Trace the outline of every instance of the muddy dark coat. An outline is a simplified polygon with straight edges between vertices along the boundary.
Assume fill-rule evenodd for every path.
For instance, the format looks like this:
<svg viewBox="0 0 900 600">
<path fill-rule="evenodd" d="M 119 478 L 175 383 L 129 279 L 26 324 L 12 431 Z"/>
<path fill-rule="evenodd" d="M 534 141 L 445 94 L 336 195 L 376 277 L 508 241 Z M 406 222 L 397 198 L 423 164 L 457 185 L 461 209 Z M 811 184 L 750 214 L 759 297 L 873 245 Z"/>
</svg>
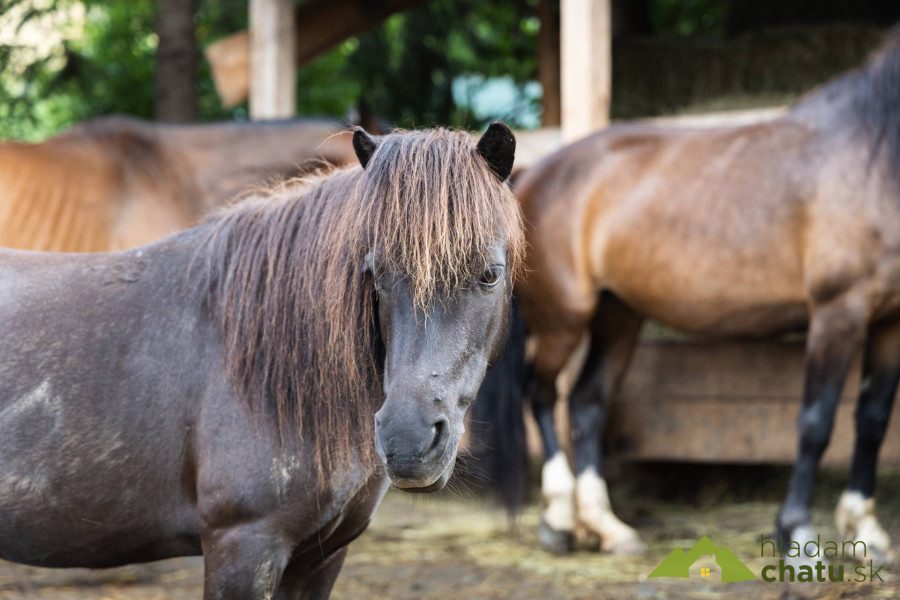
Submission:
<svg viewBox="0 0 900 600">
<path fill-rule="evenodd" d="M 369 168 L 343 171 L 245 203 L 206 224 L 142 248 L 113 254 L 63 255 L 0 251 L 0 474 L 0 557 L 33 565 L 99 567 L 201 553 L 205 554 L 205 598 L 325 597 L 330 591 L 350 541 L 363 531 L 389 483 L 416 490 L 440 489 L 451 472 L 464 416 L 489 363 L 504 343 L 511 280 L 521 236 L 517 206 L 503 181 L 508 174 L 506 158 L 482 143 L 477 152 L 463 133 L 438 131 L 396 134 L 377 141 L 357 133 L 374 145 L 359 157 Z M 415 221 L 434 211 L 454 230 L 439 237 L 463 247 L 477 239 L 479 253 L 454 255 L 428 269 L 407 270 L 394 242 L 359 223 L 366 215 L 383 226 L 400 206 L 408 227 L 389 234 L 415 248 L 430 223 Z M 422 212 L 386 187 L 364 191 L 405 165 L 407 182 L 415 181 L 414 165 L 428 164 L 442 177 L 423 179 Z M 323 321 L 339 298 L 315 291 L 350 289 L 332 324 Z M 501 138 L 504 150 L 514 143 L 505 126 L 493 125 L 485 139 Z M 481 229 L 460 222 L 469 211 L 487 216 Z M 453 199 L 435 181 L 447 182 L 450 173 L 459 173 Z M 440 273 L 459 277 L 422 283 L 422 278 Z M 381 404 L 378 435 L 373 435 L 374 412 Z M 332 325 L 347 337 L 321 336 Z M 353 245 L 361 231 L 373 247 Z M 292 382 L 272 381 L 271 374 L 284 373 Z M 360 394 L 345 397 L 335 392 L 354 389 Z M 376 202 L 367 215 L 360 202 Z M 252 282 L 254 290 L 234 290 Z"/>
</svg>

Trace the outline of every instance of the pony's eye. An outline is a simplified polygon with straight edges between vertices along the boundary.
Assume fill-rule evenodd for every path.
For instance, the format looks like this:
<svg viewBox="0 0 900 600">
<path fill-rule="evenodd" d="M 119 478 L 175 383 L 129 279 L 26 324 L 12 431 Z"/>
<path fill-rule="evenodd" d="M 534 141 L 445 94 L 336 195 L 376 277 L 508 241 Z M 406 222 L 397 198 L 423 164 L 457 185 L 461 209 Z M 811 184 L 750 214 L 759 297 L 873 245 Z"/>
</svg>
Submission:
<svg viewBox="0 0 900 600">
<path fill-rule="evenodd" d="M 493 287 L 500 281 L 503 271 L 502 266 L 491 266 L 483 272 L 479 279 L 479 284 L 486 287 Z"/>
</svg>

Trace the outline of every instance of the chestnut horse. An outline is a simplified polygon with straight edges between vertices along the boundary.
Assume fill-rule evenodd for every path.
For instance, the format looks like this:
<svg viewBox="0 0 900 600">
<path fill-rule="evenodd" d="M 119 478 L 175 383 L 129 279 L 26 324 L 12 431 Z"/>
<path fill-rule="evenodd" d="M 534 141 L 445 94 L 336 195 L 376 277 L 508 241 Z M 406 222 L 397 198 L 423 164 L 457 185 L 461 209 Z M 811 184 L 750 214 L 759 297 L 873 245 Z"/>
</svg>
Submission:
<svg viewBox="0 0 900 600">
<path fill-rule="evenodd" d="M 512 280 L 523 244 L 520 211 L 507 183 L 516 142 L 507 127 L 495 122 L 475 147 L 466 133 L 441 130 L 397 133 L 376 139 L 358 129 L 353 140 L 362 166 L 333 172 L 239 203 L 201 226 L 132 251 L 80 255 L 0 250 L 0 554 L 0 558 L 41 566 L 98 568 L 202 552 L 205 560 L 205 599 L 327 598 L 350 543 L 365 529 L 389 482 L 408 491 L 425 492 L 441 489 L 452 472 L 465 416 L 490 362 L 500 353 L 507 331 Z"/>
<path fill-rule="evenodd" d="M 156 124 L 125 117 L 105 117 L 84 123 L 57 137 L 37 144 L 0 142 L 0 246 L 29 250 L 69 252 L 100 252 L 133 248 L 195 225 L 209 211 L 254 186 L 261 186 L 273 178 L 286 178 L 322 166 L 322 161 L 342 167 L 355 161 L 349 134 L 330 137 L 341 130 L 339 124 L 316 120 L 188 125 Z"/>
<path fill-rule="evenodd" d="M 604 399 L 612 393 L 628 361 L 644 317 L 650 317 L 684 331 L 705 336 L 771 336 L 808 329 L 804 393 L 798 422 L 799 445 L 787 496 L 776 522 L 783 541 L 813 539 L 811 505 L 819 460 L 828 443 L 845 376 L 855 354 L 864 350 L 864 373 L 856 416 L 856 446 L 849 483 L 836 512 L 841 534 L 867 543 L 870 550 L 890 557 L 891 543 L 873 513 L 876 464 L 900 375 L 900 32 L 896 30 L 866 64 L 812 93 L 777 120 L 742 127 L 687 130 L 630 125 L 616 126 L 561 149 L 521 176 L 515 187 L 527 225 L 526 276 L 515 291 L 535 345 L 529 389 L 546 454 L 542 485 L 545 502 L 540 537 L 547 547 L 564 552 L 571 546 L 573 528 L 582 526 L 599 538 L 603 550 L 632 553 L 642 547 L 636 532 L 613 515 L 602 470 L 600 437 L 604 423 Z M 552 412 L 558 376 L 585 336 L 590 336 L 586 360 L 569 399 L 575 465 L 573 474 L 554 433 Z"/>
</svg>

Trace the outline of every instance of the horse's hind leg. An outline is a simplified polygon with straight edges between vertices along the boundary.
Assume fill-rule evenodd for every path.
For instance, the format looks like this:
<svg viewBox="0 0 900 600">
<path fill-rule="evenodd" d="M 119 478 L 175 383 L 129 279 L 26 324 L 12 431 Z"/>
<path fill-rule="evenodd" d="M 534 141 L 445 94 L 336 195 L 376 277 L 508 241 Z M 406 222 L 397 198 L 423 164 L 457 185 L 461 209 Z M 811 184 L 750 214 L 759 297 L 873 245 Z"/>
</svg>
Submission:
<svg viewBox="0 0 900 600">
<path fill-rule="evenodd" d="M 836 407 L 841 395 L 846 375 L 853 357 L 862 344 L 866 325 L 866 314 L 844 302 L 833 301 L 830 305 L 813 311 L 808 331 L 803 399 L 798 419 L 799 445 L 786 499 L 777 518 L 778 534 L 784 548 L 789 541 L 804 543 L 817 537 L 811 525 L 812 518 L 811 507 L 819 462 L 830 438 Z"/>
<path fill-rule="evenodd" d="M 835 516 L 838 529 L 845 540 L 864 541 L 870 557 L 873 551 L 880 562 L 893 561 L 895 556 L 888 535 L 878 522 L 874 510 L 874 493 L 878 455 L 888 424 L 900 376 L 900 319 L 887 324 L 874 325 L 870 328 L 865 350 L 859 399 L 856 411 L 856 436 L 853 463 L 847 488 L 842 495 L 837 507 Z"/>
<path fill-rule="evenodd" d="M 612 510 L 603 474 L 601 449 L 605 420 L 605 404 L 615 389 L 629 361 L 643 320 L 611 294 L 604 294 L 593 324 L 588 353 L 569 403 L 571 436 L 574 447 L 576 474 L 576 496 L 577 520 L 590 534 L 599 536 L 601 550 L 621 554 L 641 553 L 645 548 L 636 531 L 618 519 Z"/>
<path fill-rule="evenodd" d="M 282 576 L 291 554 L 291 549 L 285 544 L 280 543 L 262 528 L 253 523 L 212 532 L 203 538 L 204 560 L 204 600 L 270 600 L 274 598 L 281 582 Z"/>
<path fill-rule="evenodd" d="M 584 335 L 584 329 L 574 328 L 569 330 L 536 335 L 536 353 L 533 364 L 529 368 L 527 390 L 543 444 L 544 456 L 541 487 L 544 506 L 538 535 L 540 543 L 551 552 L 561 554 L 571 551 L 574 539 L 573 533 L 575 524 L 574 507 L 574 493 L 575 481 L 566 456 L 559 444 L 555 429 L 553 410 L 557 399 L 556 378 Z"/>
</svg>

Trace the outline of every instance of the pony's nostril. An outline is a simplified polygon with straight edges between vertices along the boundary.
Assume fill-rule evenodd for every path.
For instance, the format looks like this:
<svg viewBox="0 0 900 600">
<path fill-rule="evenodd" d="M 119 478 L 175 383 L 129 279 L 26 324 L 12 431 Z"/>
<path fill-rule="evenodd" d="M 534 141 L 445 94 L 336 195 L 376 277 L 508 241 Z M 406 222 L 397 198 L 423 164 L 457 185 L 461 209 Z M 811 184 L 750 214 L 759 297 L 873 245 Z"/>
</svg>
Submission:
<svg viewBox="0 0 900 600">
<path fill-rule="evenodd" d="M 446 420 L 442 419 L 432 424 L 432 433 L 433 437 L 430 445 L 424 455 L 427 456 L 435 452 L 442 444 L 446 429 Z"/>
</svg>

